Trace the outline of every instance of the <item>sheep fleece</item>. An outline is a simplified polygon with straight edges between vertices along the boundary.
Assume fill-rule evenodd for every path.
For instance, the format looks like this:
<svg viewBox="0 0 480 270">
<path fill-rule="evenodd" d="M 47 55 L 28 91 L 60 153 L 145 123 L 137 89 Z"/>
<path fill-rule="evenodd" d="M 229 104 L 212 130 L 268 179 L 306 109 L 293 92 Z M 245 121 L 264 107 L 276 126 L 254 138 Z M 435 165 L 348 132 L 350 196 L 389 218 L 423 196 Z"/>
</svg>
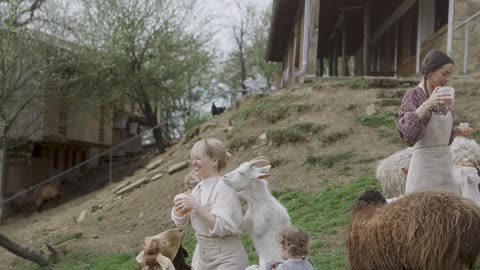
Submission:
<svg viewBox="0 0 480 270">
<path fill-rule="evenodd" d="M 368 205 L 354 213 L 346 234 L 346 243 L 351 270 L 413 269 L 418 270 L 459 270 L 466 266 L 472 268 L 480 251 L 480 208 L 470 201 L 449 193 L 437 192 L 423 192 L 408 195 L 394 203 L 386 205 L 382 203 Z"/>
</svg>

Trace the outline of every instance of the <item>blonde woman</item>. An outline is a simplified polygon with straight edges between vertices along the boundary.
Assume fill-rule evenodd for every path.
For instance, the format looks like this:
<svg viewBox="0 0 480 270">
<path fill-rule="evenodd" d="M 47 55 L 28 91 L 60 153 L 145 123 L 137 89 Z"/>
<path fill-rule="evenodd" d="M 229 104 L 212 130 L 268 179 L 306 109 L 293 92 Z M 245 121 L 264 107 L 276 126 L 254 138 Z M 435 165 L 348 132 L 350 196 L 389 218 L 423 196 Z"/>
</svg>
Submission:
<svg viewBox="0 0 480 270">
<path fill-rule="evenodd" d="M 218 171 L 226 167 L 227 152 L 222 142 L 216 139 L 199 140 L 193 147 L 191 153 L 193 173 L 202 180 L 193 190 L 191 194 L 183 193 L 175 195 L 174 206 L 171 212 L 171 218 L 178 227 L 185 228 L 190 223 L 195 233 L 197 243 L 192 261 L 192 269 L 197 270 L 244 270 L 248 265 L 248 257 L 240 240 L 241 230 L 241 225 L 243 221 L 240 202 L 237 193 L 234 188 L 223 181 Z"/>
</svg>

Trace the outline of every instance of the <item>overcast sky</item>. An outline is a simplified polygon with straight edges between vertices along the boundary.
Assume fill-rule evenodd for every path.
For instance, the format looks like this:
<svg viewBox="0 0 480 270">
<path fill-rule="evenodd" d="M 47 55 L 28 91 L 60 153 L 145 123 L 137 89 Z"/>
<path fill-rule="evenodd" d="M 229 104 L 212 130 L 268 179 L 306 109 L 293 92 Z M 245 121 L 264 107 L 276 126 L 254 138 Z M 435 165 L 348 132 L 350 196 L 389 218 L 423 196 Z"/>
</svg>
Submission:
<svg viewBox="0 0 480 270">
<path fill-rule="evenodd" d="M 232 49 L 233 41 L 231 31 L 228 27 L 232 20 L 239 20 L 239 13 L 234 0 L 204 0 L 207 4 L 210 10 L 212 10 L 215 16 L 215 23 L 219 28 L 219 32 L 214 38 L 213 42 L 217 48 L 219 48 L 221 52 L 225 53 Z M 258 10 L 264 9 L 266 7 L 271 4 L 272 0 L 238 0 L 245 4 L 247 2 L 252 3 L 256 6 Z"/>
</svg>

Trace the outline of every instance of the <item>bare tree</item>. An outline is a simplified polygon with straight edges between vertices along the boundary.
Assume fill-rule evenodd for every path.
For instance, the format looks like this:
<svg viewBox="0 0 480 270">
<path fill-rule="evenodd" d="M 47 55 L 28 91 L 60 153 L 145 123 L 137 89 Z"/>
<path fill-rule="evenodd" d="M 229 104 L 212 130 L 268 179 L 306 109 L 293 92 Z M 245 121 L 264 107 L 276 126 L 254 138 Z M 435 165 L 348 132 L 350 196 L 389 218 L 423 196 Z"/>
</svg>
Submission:
<svg viewBox="0 0 480 270">
<path fill-rule="evenodd" d="M 245 80 L 250 77 L 265 79 L 269 88 L 274 76 L 274 72 L 278 67 L 274 64 L 268 63 L 266 59 L 266 50 L 268 38 L 268 32 L 270 27 L 271 5 L 262 10 L 258 10 L 252 3 L 246 2 L 234 1 L 240 17 L 236 19 L 232 19 L 229 26 L 233 38 L 234 48 L 230 53 L 223 66 L 222 81 L 228 84 L 235 89 L 246 89 Z M 247 92 L 243 90 L 243 95 Z"/>
<path fill-rule="evenodd" d="M 0 158 L 0 221 L 2 220 L 4 211 L 4 191 L 6 159 L 10 148 L 16 145 L 39 135 L 38 128 L 43 108 L 42 104 L 45 93 L 42 88 L 43 76 L 46 64 L 45 51 L 46 53 L 45 43 L 37 32 L 27 27 L 34 19 L 37 12 L 46 0 L 9 0 L 0 2 L 0 15 L 2 19 L 0 26 Z M 41 266 L 47 266 L 52 262 L 49 257 L 39 250 L 26 248 L 17 244 L 6 236 L 0 233 L 0 246 L 21 257 L 36 263 Z"/>
</svg>

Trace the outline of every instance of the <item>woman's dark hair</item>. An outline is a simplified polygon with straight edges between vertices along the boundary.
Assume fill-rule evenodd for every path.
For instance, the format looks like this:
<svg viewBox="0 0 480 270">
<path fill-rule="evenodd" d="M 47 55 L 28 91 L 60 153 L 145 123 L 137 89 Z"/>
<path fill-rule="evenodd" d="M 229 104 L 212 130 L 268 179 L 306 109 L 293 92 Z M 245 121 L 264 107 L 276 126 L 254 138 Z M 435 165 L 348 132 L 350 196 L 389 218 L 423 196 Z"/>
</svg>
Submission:
<svg viewBox="0 0 480 270">
<path fill-rule="evenodd" d="M 454 63 L 453 59 L 448 56 L 448 55 L 439 50 L 433 50 L 429 51 L 424 58 L 422 64 L 422 73 L 424 80 L 424 85 L 425 91 L 427 91 L 426 84 L 426 82 L 430 73 L 434 72 L 442 67 L 447 64 L 451 64 L 454 65 Z"/>
</svg>

